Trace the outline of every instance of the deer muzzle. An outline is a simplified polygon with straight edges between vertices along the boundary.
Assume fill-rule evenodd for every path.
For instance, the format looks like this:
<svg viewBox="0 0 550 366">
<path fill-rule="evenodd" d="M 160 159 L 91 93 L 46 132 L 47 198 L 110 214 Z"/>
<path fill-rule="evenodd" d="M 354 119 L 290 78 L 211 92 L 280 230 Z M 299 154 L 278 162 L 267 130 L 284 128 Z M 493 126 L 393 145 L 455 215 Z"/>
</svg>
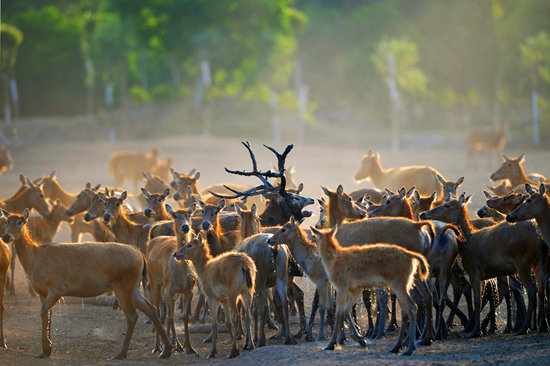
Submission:
<svg viewBox="0 0 550 366">
<path fill-rule="evenodd" d="M 2 236 L 2 240 L 6 243 L 9 243 L 13 241 L 14 241 L 14 237 L 11 235 L 7 233 L 6 233 Z"/>
</svg>

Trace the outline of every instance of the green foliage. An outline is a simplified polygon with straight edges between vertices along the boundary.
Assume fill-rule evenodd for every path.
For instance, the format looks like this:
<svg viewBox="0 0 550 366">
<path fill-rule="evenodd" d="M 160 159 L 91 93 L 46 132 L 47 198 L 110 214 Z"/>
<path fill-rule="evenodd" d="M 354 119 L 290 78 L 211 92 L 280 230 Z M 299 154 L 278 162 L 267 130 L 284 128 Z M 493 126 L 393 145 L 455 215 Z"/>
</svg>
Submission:
<svg viewBox="0 0 550 366">
<path fill-rule="evenodd" d="M 530 72 L 533 86 L 537 87 L 539 78 L 550 83 L 550 39 L 544 31 L 537 34 L 537 35 L 527 38 L 525 42 L 520 45 L 522 56 L 522 67 Z"/>
<path fill-rule="evenodd" d="M 5 73 L 7 69 L 14 66 L 16 61 L 17 55 L 17 49 L 23 41 L 24 37 L 22 32 L 16 27 L 12 25 L 2 23 L 0 24 L 1 42 L 2 47 L 1 52 L 1 56 L 2 72 Z"/>
</svg>

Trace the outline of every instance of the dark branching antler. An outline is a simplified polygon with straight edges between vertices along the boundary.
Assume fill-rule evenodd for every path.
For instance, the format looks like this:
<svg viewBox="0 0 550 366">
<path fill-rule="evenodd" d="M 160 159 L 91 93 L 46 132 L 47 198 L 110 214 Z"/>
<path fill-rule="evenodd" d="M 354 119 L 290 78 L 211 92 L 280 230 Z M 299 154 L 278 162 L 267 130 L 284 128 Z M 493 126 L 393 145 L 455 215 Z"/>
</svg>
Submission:
<svg viewBox="0 0 550 366">
<path fill-rule="evenodd" d="M 261 180 L 263 184 L 243 192 L 238 191 L 224 185 L 224 187 L 235 194 L 231 196 L 221 195 L 210 191 L 211 194 L 219 198 L 226 198 L 231 199 L 240 197 L 244 198 L 261 194 L 265 194 L 269 192 L 279 191 L 280 193 L 284 193 L 286 184 L 286 179 L 284 174 L 285 170 L 284 166 L 286 158 L 293 147 L 293 144 L 288 145 L 282 154 L 278 153 L 274 148 L 264 145 L 268 149 L 276 155 L 278 160 L 278 166 L 279 172 L 275 173 L 270 170 L 263 172 L 259 171 L 257 167 L 257 162 L 249 142 L 242 142 L 249 152 L 252 163 L 252 172 L 240 171 L 225 169 L 228 173 L 244 176 L 255 176 Z M 281 178 L 281 184 L 275 187 L 268 181 L 268 178 Z"/>
</svg>

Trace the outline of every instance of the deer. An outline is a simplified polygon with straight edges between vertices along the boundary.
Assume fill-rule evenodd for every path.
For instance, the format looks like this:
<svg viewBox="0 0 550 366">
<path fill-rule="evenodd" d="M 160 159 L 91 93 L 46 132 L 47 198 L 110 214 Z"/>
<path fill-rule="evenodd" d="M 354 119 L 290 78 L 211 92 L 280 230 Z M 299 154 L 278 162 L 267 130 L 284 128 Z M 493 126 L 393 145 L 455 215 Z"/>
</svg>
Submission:
<svg viewBox="0 0 550 366">
<path fill-rule="evenodd" d="M 0 175 L 4 173 L 5 171 L 13 169 L 14 162 L 8 149 L 5 145 L 1 145 L 3 146 L 0 146 Z"/>
<path fill-rule="evenodd" d="M 501 197 L 493 196 L 488 191 L 483 191 L 483 192 L 487 199 L 486 204 L 489 208 L 495 209 L 499 212 L 505 215 L 509 214 L 523 203 L 527 197 L 527 196 L 520 193 L 511 192 L 506 195 Z"/>
<path fill-rule="evenodd" d="M 487 168 L 491 169 L 493 154 L 496 153 L 495 156 L 501 153 L 506 143 L 507 135 L 507 129 L 502 124 L 498 124 L 491 127 L 485 126 L 478 126 L 468 129 L 466 133 L 466 162 L 467 168 L 477 169 L 476 154 L 477 150 L 486 150 L 487 154 Z"/>
<path fill-rule="evenodd" d="M 537 175 L 536 181 L 527 176 L 523 168 L 522 164 L 525 159 L 525 153 L 522 153 L 518 158 L 514 159 L 502 154 L 504 161 L 500 168 L 490 175 L 490 179 L 493 181 L 503 180 L 507 179 L 510 181 L 512 189 L 513 189 L 519 186 L 523 187 L 526 182 L 532 185 L 539 184 L 540 179 L 546 182 L 546 178 L 540 175 Z"/>
<path fill-rule="evenodd" d="M 457 194 L 457 189 L 464 181 L 464 177 L 460 177 L 457 181 L 448 181 L 444 179 L 441 175 L 437 175 L 437 179 L 441 184 L 443 188 L 443 194 L 435 205 L 439 205 L 444 202 L 446 202 L 450 200 L 452 195 L 456 196 Z"/>
<path fill-rule="evenodd" d="M 162 338 L 164 345 L 160 358 L 168 358 L 171 354 L 170 342 L 157 316 L 154 308 L 143 296 L 139 290 L 139 282 L 145 270 L 145 259 L 140 252 L 129 246 L 116 243 L 79 243 L 39 245 L 33 240 L 28 228 L 29 212 L 26 208 L 21 215 L 2 212 L 8 217 L 6 230 L 2 237 L 3 242 L 13 243 L 19 255 L 20 261 L 34 289 L 39 294 L 42 305 L 40 312 L 42 328 L 41 336 L 42 352 L 37 358 L 50 358 L 52 350 L 51 331 L 52 307 L 64 296 L 87 297 L 98 296 L 110 290 L 114 291 L 127 320 L 127 329 L 121 350 L 113 359 L 126 359 L 129 345 L 138 316 L 135 308 L 144 312 L 152 321 Z"/>
<path fill-rule="evenodd" d="M 370 196 L 370 201 L 376 204 L 380 204 L 382 197 L 387 194 L 384 190 L 372 188 L 364 188 L 352 192 L 349 194 L 352 198 L 352 199 L 356 201 L 364 197 Z"/>
<path fill-rule="evenodd" d="M 121 187 L 125 180 L 129 179 L 133 181 L 134 188 L 134 192 L 137 191 L 137 186 L 142 176 L 142 172 L 151 170 L 153 166 L 157 163 L 160 153 L 160 148 L 151 145 L 150 152 L 145 154 L 132 151 L 126 151 L 116 152 L 111 155 L 109 159 L 109 167 L 114 179 L 114 185 L 117 187 Z"/>
<path fill-rule="evenodd" d="M 384 244 L 380 243 L 366 246 L 355 245 L 346 247 L 341 246 L 335 236 L 340 227 L 336 226 L 330 230 L 320 231 L 310 228 L 315 233 L 318 251 L 331 283 L 336 292 L 336 316 L 335 329 L 340 329 L 343 324 L 344 315 L 347 317 L 353 337 L 362 347 L 366 348 L 366 342 L 359 334 L 350 313 L 351 307 L 356 303 L 364 288 L 385 286 L 392 289 L 398 298 L 402 311 L 402 329 L 395 345 L 389 352 L 396 353 L 402 348 L 405 331 L 405 324 L 409 321 L 407 350 L 403 355 L 412 355 L 415 348 L 416 324 L 416 305 L 409 295 L 414 282 L 419 287 L 424 286 L 420 283 L 426 281 L 429 273 L 429 266 L 424 256 L 395 245 Z M 328 345 L 324 350 L 334 350 L 337 339 L 337 332 L 333 332 Z"/>
<path fill-rule="evenodd" d="M 415 186 L 421 196 L 429 196 L 434 190 L 437 191 L 437 197 L 443 197 L 443 189 L 436 175 L 441 175 L 438 171 L 431 167 L 425 166 L 415 166 L 399 167 L 387 169 L 383 169 L 380 162 L 380 158 L 379 154 L 374 154 L 370 148 L 366 156 L 364 155 L 361 167 L 355 176 L 355 179 L 358 183 L 366 179 L 370 179 L 376 188 L 384 188 L 395 189 L 399 187 L 410 187 Z"/>
<path fill-rule="evenodd" d="M 411 201 L 411 208 L 413 212 L 413 219 L 416 221 L 420 221 L 419 217 L 422 212 L 430 210 L 434 205 L 436 201 L 437 197 L 437 192 L 435 191 L 428 197 L 421 197 L 419 193 L 415 189 L 414 196 L 414 201 Z"/>
<path fill-rule="evenodd" d="M 158 161 L 152 166 L 151 171 L 152 174 L 161 178 L 162 179 L 170 179 L 172 175 L 170 169 L 173 168 L 174 164 L 173 158 L 171 156 L 167 156 L 165 160 L 164 161 L 160 160 Z"/>
<path fill-rule="evenodd" d="M 5 310 L 3 301 L 4 297 L 4 292 L 6 288 L 11 260 L 11 252 L 9 246 L 0 239 L 0 348 L 7 348 L 4 332 L 4 320 L 3 322 L 4 310 Z M 7 217 L 3 213 L 3 211 L 0 211 L 0 218 L 1 222 L 0 227 L 0 231 L 4 233 Z"/>
<path fill-rule="evenodd" d="M 278 232 L 268 239 L 268 245 L 276 245 L 287 244 L 292 255 L 309 278 L 316 286 L 316 290 L 319 294 L 320 319 L 319 321 L 320 327 L 317 341 L 321 341 L 325 340 L 325 311 L 330 310 L 331 296 L 328 275 L 323 266 L 322 261 L 316 250 L 316 244 L 308 240 L 307 235 L 301 228 L 295 219 L 291 217 L 290 221 L 281 227 Z M 311 338 L 313 325 L 315 314 L 313 313 L 308 322 L 305 333 Z"/>
<path fill-rule="evenodd" d="M 37 184 L 33 182 L 28 178 L 20 174 L 19 178 L 22 184 L 22 186 L 15 195 L 10 198 L 4 200 L 0 200 L 0 208 L 10 212 L 21 213 L 27 208 L 33 208 L 42 216 L 46 218 L 50 218 L 51 214 L 42 189 L 41 184 Z"/>
<path fill-rule="evenodd" d="M 166 199 L 170 194 L 170 189 L 168 188 L 161 194 L 156 193 L 152 194 L 148 192 L 145 188 L 141 188 L 142 193 L 146 197 L 147 201 L 147 206 L 143 212 L 146 217 L 151 218 L 155 221 L 170 220 L 173 218 L 167 211 L 164 204 Z"/>
<path fill-rule="evenodd" d="M 148 244 L 146 256 L 147 262 L 147 268 L 153 303 L 157 310 L 157 315 L 160 311 L 161 288 L 164 287 L 164 296 L 166 307 L 167 336 L 172 335 L 172 347 L 178 351 L 184 351 L 188 354 L 196 354 L 197 352 L 191 345 L 189 335 L 189 317 L 194 288 L 198 278 L 194 268 L 184 260 L 178 261 L 174 258 L 173 253 L 188 243 L 191 239 L 190 217 L 195 209 L 194 205 L 186 210 L 174 211 L 171 206 L 166 205 L 166 209 L 173 221 L 176 229 L 176 236 L 161 236 L 151 239 Z M 184 347 L 179 341 L 176 334 L 173 315 L 174 311 L 174 296 L 178 293 L 182 294 L 184 301 L 182 307 L 184 311 L 183 317 L 185 336 Z M 158 332 L 153 351 L 160 351 L 160 340 Z"/>
<path fill-rule="evenodd" d="M 210 248 L 211 254 L 215 257 L 224 252 L 226 252 L 234 249 L 236 244 L 237 236 L 235 232 L 222 233 L 220 225 L 219 214 L 225 206 L 225 199 L 220 200 L 217 205 L 209 205 L 198 199 L 195 200 L 202 211 L 202 221 L 199 228 L 204 232 L 204 236 Z"/>
<path fill-rule="evenodd" d="M 456 224 L 463 233 L 466 240 L 464 245 L 458 246 L 463 266 L 469 276 L 473 291 L 475 312 L 474 327 L 468 338 L 473 338 L 481 336 L 480 322 L 482 281 L 495 277 L 518 273 L 522 283 L 527 290 L 529 301 L 527 315 L 524 323 L 518 334 L 525 334 L 531 326 L 531 316 L 533 312 L 536 293 L 538 287 L 540 301 L 544 306 L 544 289 L 542 276 L 546 246 L 537 228 L 530 222 L 524 222 L 513 225 L 505 222 L 483 229 L 475 230 L 469 222 L 469 215 L 466 205 L 472 197 L 463 195 L 420 215 L 420 219 L 431 219 Z M 536 286 L 531 277 L 531 269 L 533 269 L 537 280 Z"/>
<path fill-rule="evenodd" d="M 334 192 L 322 187 L 329 198 L 328 212 L 329 216 L 329 229 L 339 224 L 339 229 L 336 235 L 341 246 L 362 245 L 366 244 L 387 243 L 397 245 L 426 256 L 431 246 L 431 239 L 433 235 L 433 224 L 427 221 L 415 222 L 406 218 L 393 218 L 387 217 L 358 220 L 361 216 L 353 205 L 353 201 L 340 186 Z M 422 295 L 423 301 L 426 306 L 428 319 L 426 332 L 421 341 L 422 345 L 430 345 L 433 338 L 433 326 L 431 322 L 431 294 L 428 287 L 425 283 L 419 290 Z M 387 308 L 387 297 L 379 292 L 380 312 L 378 318 L 379 325 L 372 334 L 379 340 L 384 334 L 384 325 Z M 369 329 L 372 329 L 372 320 L 369 316 Z M 428 232 L 423 232 L 423 226 L 428 226 Z M 363 296 L 368 304 L 370 297 Z M 356 220 L 347 223 L 346 220 Z"/>
<path fill-rule="evenodd" d="M 502 182 L 496 185 L 490 185 L 484 184 L 484 186 L 488 189 L 493 192 L 494 195 L 499 196 L 503 196 L 510 192 L 511 191 L 513 187 L 511 185 L 510 180 L 506 179 L 500 181 Z"/>
<path fill-rule="evenodd" d="M 218 309 L 218 303 L 222 303 L 226 313 L 230 315 L 230 325 L 232 341 L 232 346 L 229 358 L 237 357 L 239 353 L 237 342 L 237 329 L 239 312 L 237 306 L 237 300 L 241 298 L 244 304 L 246 338 L 243 350 L 254 350 L 254 344 L 251 338 L 250 321 L 251 315 L 250 311 L 255 283 L 256 266 L 253 260 L 245 253 L 227 252 L 215 257 L 210 254 L 209 248 L 202 237 L 200 232 L 197 237 L 194 233 L 192 240 L 172 254 L 178 260 L 190 260 L 193 264 L 202 285 L 202 291 L 207 296 L 212 312 L 212 347 L 208 358 L 214 358 L 217 353 Z"/>
</svg>

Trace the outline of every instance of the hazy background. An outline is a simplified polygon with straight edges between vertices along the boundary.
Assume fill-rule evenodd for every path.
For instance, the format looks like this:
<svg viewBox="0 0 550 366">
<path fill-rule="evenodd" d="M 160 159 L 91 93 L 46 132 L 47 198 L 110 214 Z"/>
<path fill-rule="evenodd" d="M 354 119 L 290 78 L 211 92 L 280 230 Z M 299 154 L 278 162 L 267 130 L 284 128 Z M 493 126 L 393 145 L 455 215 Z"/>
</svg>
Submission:
<svg viewBox="0 0 550 366">
<path fill-rule="evenodd" d="M 391 100 L 388 85 L 388 50 L 393 55 L 400 108 L 397 115 L 401 126 L 402 146 L 421 147 L 462 148 L 465 131 L 469 126 L 502 123 L 509 127 L 509 146 L 533 147 L 532 94 L 536 90 L 540 129 L 540 147 L 550 147 L 550 2 L 542 0 L 472 0 L 450 1 L 412 0 L 82 0 L 5 0 L 1 2 L 2 40 L 2 130 L 7 139 L 28 143 L 64 140 L 144 139 L 154 137 L 207 134 L 222 137 L 273 139 L 272 121 L 279 121 L 283 142 L 383 147 L 390 145 Z M 210 73 L 201 73 L 201 62 L 209 67 Z M 418 140 L 419 134 L 430 138 Z M 17 97 L 12 93 L 16 84 Z"/>
</svg>

